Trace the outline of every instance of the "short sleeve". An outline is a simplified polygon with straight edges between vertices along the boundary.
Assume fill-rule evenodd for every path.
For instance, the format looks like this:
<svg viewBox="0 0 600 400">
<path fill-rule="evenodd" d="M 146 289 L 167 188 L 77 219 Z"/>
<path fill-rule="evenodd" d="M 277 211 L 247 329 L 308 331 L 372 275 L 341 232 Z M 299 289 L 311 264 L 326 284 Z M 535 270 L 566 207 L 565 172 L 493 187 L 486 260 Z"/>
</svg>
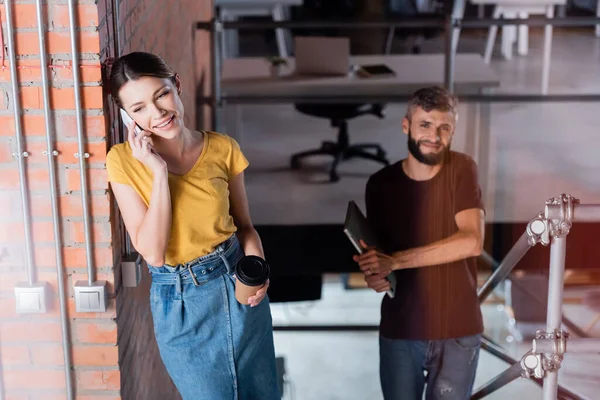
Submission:
<svg viewBox="0 0 600 400">
<path fill-rule="evenodd" d="M 130 184 L 130 181 L 125 173 L 122 165 L 121 158 L 117 147 L 113 147 L 108 153 L 106 157 L 106 166 L 108 178 L 108 181 L 117 183 L 126 184 Z"/>
<path fill-rule="evenodd" d="M 457 185 L 455 191 L 456 195 L 455 210 L 455 214 L 468 209 L 478 208 L 485 211 L 483 202 L 481 189 L 478 180 L 477 166 L 473 159 L 467 157 L 462 167 L 457 169 L 458 175 L 456 178 Z"/>
<path fill-rule="evenodd" d="M 241 150 L 240 146 L 236 140 L 230 137 L 231 147 L 231 151 L 229 152 L 228 165 L 228 174 L 230 178 L 236 176 L 242 172 L 249 166 L 249 162 Z"/>
</svg>

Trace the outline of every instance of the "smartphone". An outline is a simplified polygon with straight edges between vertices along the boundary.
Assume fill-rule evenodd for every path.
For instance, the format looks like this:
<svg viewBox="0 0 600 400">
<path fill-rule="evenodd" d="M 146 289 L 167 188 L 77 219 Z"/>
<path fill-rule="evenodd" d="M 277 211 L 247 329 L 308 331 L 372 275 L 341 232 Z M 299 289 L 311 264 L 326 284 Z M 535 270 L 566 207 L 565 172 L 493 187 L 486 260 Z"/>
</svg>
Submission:
<svg viewBox="0 0 600 400">
<path fill-rule="evenodd" d="M 396 72 L 384 64 L 377 64 L 373 65 L 363 65 L 358 67 L 357 75 L 362 78 L 381 77 L 391 77 L 396 76 Z"/>
<path fill-rule="evenodd" d="M 130 124 L 133 120 L 125 110 L 121 108 L 120 110 L 121 118 L 123 122 L 127 129 Z M 142 130 L 136 122 L 136 124 L 134 130 L 134 132 L 136 136 L 142 132 Z"/>
</svg>

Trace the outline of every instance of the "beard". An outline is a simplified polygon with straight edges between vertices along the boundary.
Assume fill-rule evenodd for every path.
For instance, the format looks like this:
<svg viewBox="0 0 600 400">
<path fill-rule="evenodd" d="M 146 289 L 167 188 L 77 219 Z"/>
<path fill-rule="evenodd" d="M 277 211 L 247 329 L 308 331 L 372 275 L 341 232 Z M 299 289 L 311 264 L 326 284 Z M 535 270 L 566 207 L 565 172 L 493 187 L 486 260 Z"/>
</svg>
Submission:
<svg viewBox="0 0 600 400">
<path fill-rule="evenodd" d="M 421 151 L 420 146 L 423 142 L 427 142 L 427 140 L 422 139 L 417 142 L 412 136 L 409 129 L 408 140 L 408 149 L 411 155 L 420 162 L 429 166 L 435 166 L 443 163 L 447 158 L 449 154 L 449 149 L 450 143 L 447 147 L 440 143 L 442 149 L 437 153 L 431 153 L 425 154 Z"/>
</svg>

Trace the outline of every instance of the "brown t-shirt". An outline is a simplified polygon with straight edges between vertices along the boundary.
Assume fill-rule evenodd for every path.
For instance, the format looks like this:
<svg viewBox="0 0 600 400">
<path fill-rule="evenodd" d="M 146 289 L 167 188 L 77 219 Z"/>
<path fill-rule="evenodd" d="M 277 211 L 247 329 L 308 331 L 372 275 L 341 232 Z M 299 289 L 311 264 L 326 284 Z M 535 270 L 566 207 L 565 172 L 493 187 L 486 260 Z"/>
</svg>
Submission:
<svg viewBox="0 0 600 400">
<path fill-rule="evenodd" d="M 415 181 L 404 173 L 401 162 L 389 166 L 374 174 L 367 183 L 366 194 L 367 217 L 378 238 L 383 251 L 389 253 L 426 245 L 452 235 L 458 230 L 455 220 L 456 213 L 468 209 L 483 208 L 480 188 L 478 184 L 476 163 L 468 156 L 457 152 L 452 152 L 436 177 L 426 181 Z M 447 264 L 395 271 L 397 282 L 395 299 L 386 295 L 382 301 L 380 335 L 390 339 L 429 340 L 455 338 L 483 333 L 483 321 L 477 294 L 477 275 L 476 259 L 470 258 Z"/>
</svg>

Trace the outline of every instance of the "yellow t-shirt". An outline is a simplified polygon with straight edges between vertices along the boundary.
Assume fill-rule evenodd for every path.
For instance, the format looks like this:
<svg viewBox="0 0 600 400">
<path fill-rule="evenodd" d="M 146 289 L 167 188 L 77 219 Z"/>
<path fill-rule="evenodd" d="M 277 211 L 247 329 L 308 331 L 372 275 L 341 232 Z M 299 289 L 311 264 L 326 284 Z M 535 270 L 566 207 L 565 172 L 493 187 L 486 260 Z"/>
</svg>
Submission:
<svg viewBox="0 0 600 400">
<path fill-rule="evenodd" d="M 200 156 L 189 172 L 184 175 L 176 175 L 169 173 L 168 177 L 172 207 L 172 226 L 165 259 L 166 264 L 174 266 L 188 262 L 212 252 L 218 244 L 226 240 L 237 230 L 230 212 L 228 180 L 246 169 L 249 163 L 235 140 L 224 134 L 213 132 L 204 132 L 204 144 Z M 138 193 L 148 207 L 152 189 L 152 173 L 146 166 L 133 157 L 129 142 L 113 145 L 107 156 L 108 181 L 129 185 Z"/>
</svg>

